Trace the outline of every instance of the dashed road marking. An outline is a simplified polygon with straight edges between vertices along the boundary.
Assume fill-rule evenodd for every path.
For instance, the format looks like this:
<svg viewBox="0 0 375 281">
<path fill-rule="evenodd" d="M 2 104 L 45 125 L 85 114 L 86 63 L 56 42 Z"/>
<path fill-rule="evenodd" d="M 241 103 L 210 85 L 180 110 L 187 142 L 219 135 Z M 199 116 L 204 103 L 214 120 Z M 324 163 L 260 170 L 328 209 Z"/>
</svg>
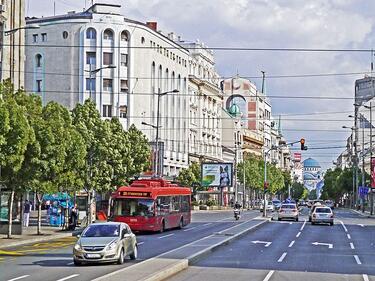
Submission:
<svg viewBox="0 0 375 281">
<path fill-rule="evenodd" d="M 198 227 L 190 227 L 192 228 L 188 228 L 182 231 L 184 231 L 184 232 L 192 230 Z"/>
<path fill-rule="evenodd" d="M 9 281 L 14 281 L 18 280 L 23 279 L 30 276 L 31 275 L 24 275 L 19 277 L 18 277 L 8 280 Z"/>
<path fill-rule="evenodd" d="M 205 223 L 207 224 L 203 224 L 203 226 L 207 226 L 213 224 L 211 223 Z"/>
<path fill-rule="evenodd" d="M 351 243 L 350 244 L 351 249 L 355 249 L 354 245 L 355 244 Z"/>
<path fill-rule="evenodd" d="M 340 222 L 343 227 L 345 232 L 349 232 L 348 231 L 346 227 L 342 221 L 340 221 Z"/>
<path fill-rule="evenodd" d="M 350 239 L 351 239 L 351 238 L 350 234 L 347 234 L 347 238 Z"/>
<path fill-rule="evenodd" d="M 364 281 L 369 281 L 368 275 L 364 274 L 362 276 Z"/>
<path fill-rule="evenodd" d="M 278 260 L 279 263 L 282 262 L 287 254 L 287 252 L 284 252 L 280 258 Z"/>
<path fill-rule="evenodd" d="M 304 228 L 306 224 L 306 219 L 305 219 L 303 224 L 301 228 L 300 229 L 301 232 Z"/>
<path fill-rule="evenodd" d="M 169 234 L 167 235 L 163 235 L 165 236 L 158 237 L 158 239 L 161 239 L 175 235 L 173 234 Z"/>
<path fill-rule="evenodd" d="M 75 262 L 71 262 L 66 264 L 69 266 L 75 264 L 73 263 Z"/>
<path fill-rule="evenodd" d="M 354 255 L 354 257 L 358 265 L 361 265 L 362 264 L 358 256 L 356 255 Z"/>
<path fill-rule="evenodd" d="M 80 275 L 78 274 L 75 274 L 68 276 L 61 279 L 56 280 L 58 281 L 63 281 L 74 278 Z"/>
<path fill-rule="evenodd" d="M 301 232 L 297 232 L 299 233 L 295 236 L 298 238 L 301 234 Z"/>
<path fill-rule="evenodd" d="M 141 245 L 145 243 L 144 242 L 141 242 L 137 243 L 137 245 Z"/>
<path fill-rule="evenodd" d="M 264 280 L 262 281 L 269 281 L 274 272 L 274 270 L 271 270 L 266 276 Z"/>
<path fill-rule="evenodd" d="M 294 245 L 295 241 L 293 240 L 289 245 L 288 247 L 290 248 Z"/>
</svg>

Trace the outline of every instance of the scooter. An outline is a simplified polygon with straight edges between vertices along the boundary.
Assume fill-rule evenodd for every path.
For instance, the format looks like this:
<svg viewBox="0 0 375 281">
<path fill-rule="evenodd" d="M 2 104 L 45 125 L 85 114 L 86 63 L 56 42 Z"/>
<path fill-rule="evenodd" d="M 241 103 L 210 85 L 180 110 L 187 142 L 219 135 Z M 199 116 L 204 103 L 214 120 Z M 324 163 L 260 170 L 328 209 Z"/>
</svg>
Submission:
<svg viewBox="0 0 375 281">
<path fill-rule="evenodd" d="M 239 220 L 240 218 L 240 210 L 238 209 L 234 209 L 234 216 L 235 220 Z"/>
</svg>

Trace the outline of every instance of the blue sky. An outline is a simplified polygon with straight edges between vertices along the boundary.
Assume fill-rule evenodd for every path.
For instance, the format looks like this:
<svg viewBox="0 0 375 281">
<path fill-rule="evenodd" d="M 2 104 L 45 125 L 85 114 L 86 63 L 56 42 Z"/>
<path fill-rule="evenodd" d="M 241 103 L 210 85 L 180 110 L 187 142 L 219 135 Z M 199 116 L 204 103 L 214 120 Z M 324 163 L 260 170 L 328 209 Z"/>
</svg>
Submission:
<svg viewBox="0 0 375 281">
<path fill-rule="evenodd" d="M 122 12 L 126 17 L 144 22 L 153 20 L 158 22 L 158 28 L 165 34 L 173 31 L 187 41 L 194 41 L 198 39 L 210 47 L 277 48 L 369 49 L 374 45 L 375 1 L 367 0 L 194 0 L 187 1 L 173 0 L 102 0 L 101 3 L 113 3 L 122 5 Z M 266 78 L 266 94 L 270 96 L 274 116 L 281 115 L 284 136 L 291 142 L 304 137 L 309 147 L 321 147 L 344 146 L 350 132 L 340 128 L 344 125 L 351 126 L 352 122 L 348 116 L 353 110 L 354 83 L 355 79 L 363 78 L 363 74 L 355 75 L 339 75 L 312 77 Z M 215 55 L 218 71 L 221 76 L 231 76 L 237 73 L 244 77 L 249 77 L 260 88 L 262 82 L 259 78 L 261 69 L 266 71 L 266 76 L 347 73 L 362 73 L 370 70 L 371 53 L 343 52 L 313 52 L 248 51 L 216 50 Z M 53 16 L 53 0 L 26 0 L 26 16 Z M 303 158 L 314 157 L 326 169 L 344 148 L 340 149 L 310 150 L 303 152 Z M 56 13 L 61 14 L 71 10 L 80 11 L 92 2 L 88 0 L 56 0 Z M 327 96 L 341 98 L 334 100 L 321 99 Z"/>
</svg>

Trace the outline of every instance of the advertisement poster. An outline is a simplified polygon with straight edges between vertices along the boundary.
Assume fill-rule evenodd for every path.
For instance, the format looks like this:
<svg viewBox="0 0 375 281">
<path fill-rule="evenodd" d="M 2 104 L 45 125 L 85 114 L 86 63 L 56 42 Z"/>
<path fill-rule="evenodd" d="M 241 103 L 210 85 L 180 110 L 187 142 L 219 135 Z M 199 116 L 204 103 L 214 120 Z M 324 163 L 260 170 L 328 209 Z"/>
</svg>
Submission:
<svg viewBox="0 0 375 281">
<path fill-rule="evenodd" d="M 233 164 L 231 163 L 202 163 L 201 169 L 202 173 L 202 177 L 201 182 L 203 187 L 227 187 L 232 186 L 233 182 Z"/>
</svg>

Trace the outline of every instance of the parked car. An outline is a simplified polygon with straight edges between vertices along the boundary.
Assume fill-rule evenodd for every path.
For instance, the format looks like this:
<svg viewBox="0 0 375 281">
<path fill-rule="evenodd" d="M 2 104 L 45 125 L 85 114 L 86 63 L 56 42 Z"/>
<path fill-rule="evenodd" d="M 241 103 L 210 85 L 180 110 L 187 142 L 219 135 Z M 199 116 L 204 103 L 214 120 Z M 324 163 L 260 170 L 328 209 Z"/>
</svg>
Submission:
<svg viewBox="0 0 375 281">
<path fill-rule="evenodd" d="M 325 204 L 326 206 L 331 208 L 333 211 L 334 207 L 334 202 L 331 200 L 325 200 Z"/>
<path fill-rule="evenodd" d="M 266 199 L 266 211 L 269 212 L 269 211 L 273 212 L 275 209 L 274 205 L 273 205 L 272 201 L 267 201 Z M 260 212 L 263 212 L 263 201 L 260 206 Z"/>
<path fill-rule="evenodd" d="M 296 221 L 298 221 L 298 220 L 299 213 L 296 204 L 282 204 L 278 212 L 278 220 L 280 221 L 283 219 L 292 219 Z"/>
<path fill-rule="evenodd" d="M 313 214 L 312 212 L 311 224 L 313 225 L 317 223 L 328 223 L 332 226 L 334 223 L 334 215 L 331 208 L 329 207 L 323 206 L 319 206 L 315 208 Z"/>
<path fill-rule="evenodd" d="M 86 227 L 79 238 L 73 249 L 73 260 L 75 265 L 80 265 L 84 263 L 116 262 L 120 264 L 124 263 L 126 255 L 135 261 L 138 253 L 136 236 L 132 232 L 128 225 L 124 223 L 114 222 L 106 222 L 104 223 L 95 223 Z"/>
</svg>

